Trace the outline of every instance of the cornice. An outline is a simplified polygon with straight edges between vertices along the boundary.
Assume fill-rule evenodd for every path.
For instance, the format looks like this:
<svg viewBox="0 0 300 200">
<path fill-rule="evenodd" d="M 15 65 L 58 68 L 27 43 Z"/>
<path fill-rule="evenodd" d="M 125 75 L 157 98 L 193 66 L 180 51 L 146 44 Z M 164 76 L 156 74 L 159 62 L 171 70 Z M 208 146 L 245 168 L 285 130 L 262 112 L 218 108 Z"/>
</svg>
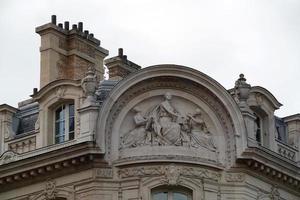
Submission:
<svg viewBox="0 0 300 200">
<path fill-rule="evenodd" d="M 63 148 L 25 159 L 20 160 L 5 164 L 0 166 L 0 191 L 8 190 L 13 187 L 14 188 L 21 186 L 27 183 L 34 183 L 32 182 L 43 180 L 49 177 L 59 176 L 76 172 L 85 169 L 90 168 L 95 161 L 95 160 L 100 161 L 104 163 L 102 160 L 103 156 L 98 150 L 98 149 L 93 142 L 84 142 Z"/>
<path fill-rule="evenodd" d="M 40 89 L 36 94 L 31 95 L 32 98 L 36 101 L 40 99 L 45 95 L 50 92 L 56 91 L 54 89 L 61 86 L 67 86 L 80 87 L 81 85 L 81 84 L 80 80 L 73 80 L 65 79 L 61 79 L 59 80 L 58 80 L 51 82 L 45 86 Z"/>
<path fill-rule="evenodd" d="M 250 93 L 259 93 L 265 96 L 272 104 L 272 105 L 275 109 L 279 109 L 282 105 L 274 96 L 273 94 L 266 89 L 260 86 L 255 86 L 251 87 Z"/>
<path fill-rule="evenodd" d="M 299 168 L 297 165 L 297 163 L 284 158 L 280 155 L 273 152 L 268 152 L 262 149 L 258 148 L 247 148 L 244 152 L 241 157 L 237 159 L 237 163 L 243 163 L 249 168 L 254 171 L 274 180 L 279 183 L 295 188 L 300 192 L 300 179 Z"/>
</svg>

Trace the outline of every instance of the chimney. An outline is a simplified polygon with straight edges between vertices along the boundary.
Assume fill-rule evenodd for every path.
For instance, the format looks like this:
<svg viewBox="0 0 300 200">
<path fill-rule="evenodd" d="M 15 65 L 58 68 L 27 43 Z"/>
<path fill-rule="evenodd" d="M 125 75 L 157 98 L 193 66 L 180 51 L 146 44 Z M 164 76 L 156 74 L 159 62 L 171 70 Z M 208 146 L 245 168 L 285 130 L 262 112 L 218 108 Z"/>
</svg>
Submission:
<svg viewBox="0 0 300 200">
<path fill-rule="evenodd" d="M 100 41 L 87 31 L 83 32 L 83 23 L 74 24 L 70 27 L 68 20 L 63 23 L 57 23 L 57 19 L 55 15 L 51 15 L 51 22 L 36 28 L 36 32 L 41 36 L 41 43 L 40 50 L 41 54 L 40 87 L 41 88 L 53 81 L 61 79 L 78 80 L 82 79 L 85 75 L 89 67 L 93 65 L 98 81 L 103 80 L 104 69 L 103 62 L 104 58 L 108 55 L 108 51 L 100 46 Z"/>
<path fill-rule="evenodd" d="M 120 80 L 124 78 L 131 73 L 132 73 L 142 68 L 138 65 L 128 60 L 126 55 L 123 54 L 123 49 L 121 48 L 119 48 L 118 52 L 118 56 L 113 57 L 105 60 L 105 65 L 107 66 L 110 80 Z"/>
</svg>

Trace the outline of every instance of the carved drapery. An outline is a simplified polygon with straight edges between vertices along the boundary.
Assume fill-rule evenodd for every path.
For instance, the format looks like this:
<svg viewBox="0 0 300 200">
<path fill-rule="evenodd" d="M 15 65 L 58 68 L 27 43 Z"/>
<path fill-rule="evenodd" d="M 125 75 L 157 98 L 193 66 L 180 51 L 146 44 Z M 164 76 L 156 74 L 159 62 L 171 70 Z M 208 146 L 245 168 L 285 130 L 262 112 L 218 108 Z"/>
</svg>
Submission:
<svg viewBox="0 0 300 200">
<path fill-rule="evenodd" d="M 121 136 L 120 147 L 121 149 L 126 148 L 133 148 L 146 145 L 159 146 L 184 146 L 192 148 L 197 148 L 202 147 L 209 151 L 217 152 L 217 147 L 214 141 L 214 138 L 212 134 L 208 129 L 206 124 L 201 115 L 201 111 L 199 108 L 195 109 L 194 113 L 180 113 L 172 103 L 172 95 L 168 91 L 164 96 L 164 101 L 163 101 L 146 111 L 142 115 L 142 110 L 137 106 L 133 108 L 134 116 L 133 115 L 134 128 Z"/>
</svg>

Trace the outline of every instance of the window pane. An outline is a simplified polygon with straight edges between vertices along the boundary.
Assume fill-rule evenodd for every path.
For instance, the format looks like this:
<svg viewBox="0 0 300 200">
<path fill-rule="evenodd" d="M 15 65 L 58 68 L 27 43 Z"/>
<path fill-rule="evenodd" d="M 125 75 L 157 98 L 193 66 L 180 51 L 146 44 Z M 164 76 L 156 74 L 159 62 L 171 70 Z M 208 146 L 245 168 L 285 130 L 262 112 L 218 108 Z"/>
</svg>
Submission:
<svg viewBox="0 0 300 200">
<path fill-rule="evenodd" d="M 70 140 L 74 139 L 75 120 L 74 117 L 74 103 L 70 103 L 72 104 L 66 104 L 59 107 L 55 112 L 55 143 L 61 143 L 65 141 L 66 140 Z"/>
<path fill-rule="evenodd" d="M 161 192 L 153 194 L 153 200 L 168 200 L 168 193 L 166 192 Z"/>
<path fill-rule="evenodd" d="M 188 196 L 182 193 L 180 193 L 174 192 L 173 195 L 173 200 L 188 200 Z"/>
<path fill-rule="evenodd" d="M 73 132 L 74 130 L 74 117 L 70 118 L 69 119 L 69 132 Z"/>
<path fill-rule="evenodd" d="M 65 131 L 65 121 L 57 121 L 55 124 L 55 143 L 60 143 L 64 141 Z"/>
<path fill-rule="evenodd" d="M 60 109 L 59 107 L 56 111 L 56 113 L 55 117 L 56 121 L 60 119 L 60 114 L 62 110 L 61 106 Z"/>
<path fill-rule="evenodd" d="M 70 118 L 72 116 L 74 116 L 74 104 L 69 104 L 69 114 Z"/>
</svg>

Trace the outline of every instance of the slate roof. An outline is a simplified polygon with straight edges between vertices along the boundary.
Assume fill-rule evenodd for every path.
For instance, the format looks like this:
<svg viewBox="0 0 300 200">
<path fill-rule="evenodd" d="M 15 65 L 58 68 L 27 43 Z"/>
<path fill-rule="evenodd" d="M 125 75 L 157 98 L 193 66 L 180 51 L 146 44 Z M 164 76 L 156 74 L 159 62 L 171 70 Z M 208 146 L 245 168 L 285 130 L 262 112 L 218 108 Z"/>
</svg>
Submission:
<svg viewBox="0 0 300 200">
<path fill-rule="evenodd" d="M 35 124 L 38 118 L 39 106 L 37 102 L 32 102 L 32 103 L 25 105 L 19 108 L 19 109 L 15 115 L 13 121 L 13 130 L 17 133 L 15 134 L 19 135 L 30 132 L 35 130 Z"/>
</svg>

